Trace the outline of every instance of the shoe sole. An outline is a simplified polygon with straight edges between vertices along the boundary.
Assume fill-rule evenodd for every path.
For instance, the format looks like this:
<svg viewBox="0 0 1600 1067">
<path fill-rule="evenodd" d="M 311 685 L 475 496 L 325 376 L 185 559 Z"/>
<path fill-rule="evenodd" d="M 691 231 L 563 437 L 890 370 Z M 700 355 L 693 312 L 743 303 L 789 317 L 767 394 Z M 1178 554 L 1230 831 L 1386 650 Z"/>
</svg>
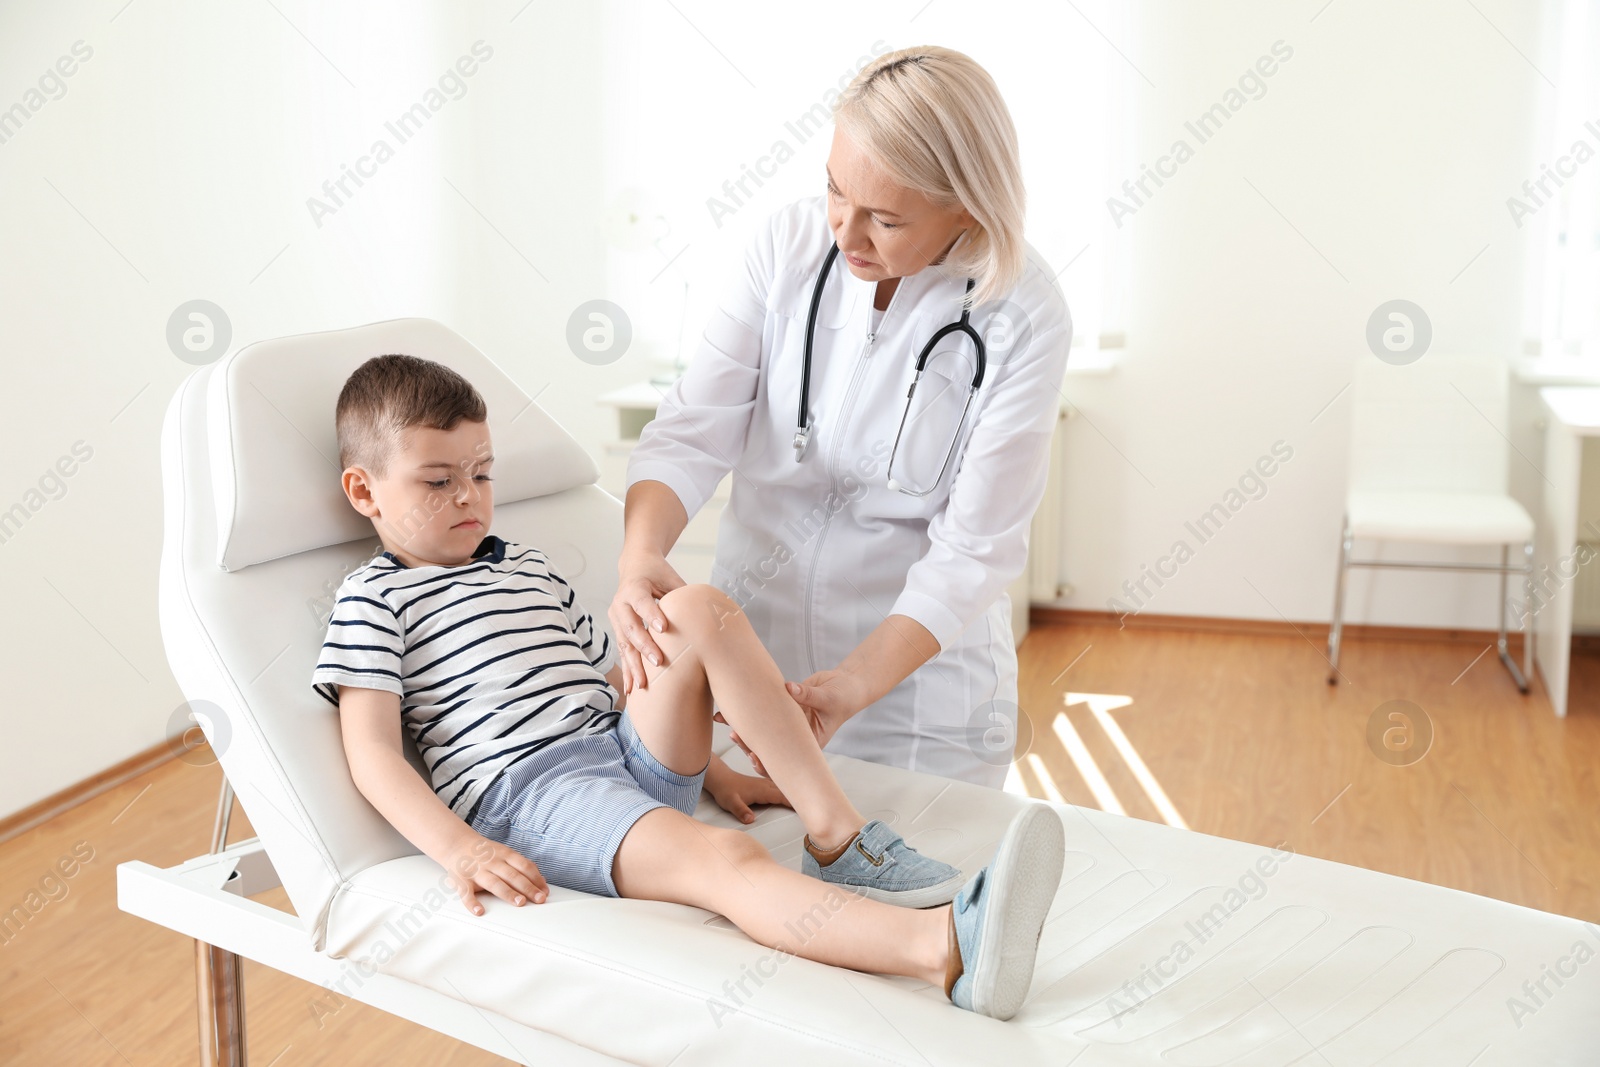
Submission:
<svg viewBox="0 0 1600 1067">
<path fill-rule="evenodd" d="M 1020 1008 L 1031 984 L 1041 930 L 1059 885 L 1064 859 L 1064 832 L 1060 818 L 1047 804 L 1032 804 L 1015 816 L 990 867 L 982 940 L 972 970 L 974 1011 L 1003 1021 L 1012 1018 Z"/>
<path fill-rule="evenodd" d="M 864 886 L 832 882 L 826 883 L 850 891 L 866 898 L 893 905 L 910 908 L 926 908 L 946 904 L 953 900 L 967 880 L 965 874 L 958 874 L 945 882 L 915 890 L 890 891 Z"/>
</svg>

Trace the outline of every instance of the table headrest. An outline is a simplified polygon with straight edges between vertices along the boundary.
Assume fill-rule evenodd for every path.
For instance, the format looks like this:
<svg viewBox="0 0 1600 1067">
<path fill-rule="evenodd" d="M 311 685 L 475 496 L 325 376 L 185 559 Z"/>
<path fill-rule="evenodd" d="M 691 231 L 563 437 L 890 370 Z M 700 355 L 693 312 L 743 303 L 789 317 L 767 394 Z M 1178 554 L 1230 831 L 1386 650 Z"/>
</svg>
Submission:
<svg viewBox="0 0 1600 1067">
<path fill-rule="evenodd" d="M 305 551 L 374 537 L 372 522 L 352 509 L 341 488 L 335 421 L 337 398 L 348 376 L 369 357 L 398 352 L 436 361 L 455 370 L 474 385 L 486 402 L 495 455 L 496 505 L 542 496 L 598 480 L 598 469 L 589 454 L 498 367 L 461 336 L 431 319 L 407 318 L 347 329 L 261 341 L 235 352 L 216 367 L 209 384 L 207 428 L 216 513 L 219 566 L 227 572 Z"/>
</svg>

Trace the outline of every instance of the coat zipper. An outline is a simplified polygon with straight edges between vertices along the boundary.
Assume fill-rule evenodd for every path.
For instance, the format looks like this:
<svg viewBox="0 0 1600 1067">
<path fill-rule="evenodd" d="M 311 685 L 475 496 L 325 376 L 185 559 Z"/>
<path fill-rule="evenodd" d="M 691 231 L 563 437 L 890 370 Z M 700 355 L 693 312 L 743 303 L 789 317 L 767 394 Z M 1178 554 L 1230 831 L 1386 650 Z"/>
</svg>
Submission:
<svg viewBox="0 0 1600 1067">
<path fill-rule="evenodd" d="M 829 489 L 835 495 L 838 491 L 836 472 L 837 462 L 862 374 L 877 334 L 882 331 L 899 296 L 906 286 L 906 278 L 901 278 L 876 328 L 871 327 L 871 306 L 868 312 L 869 326 L 861 354 L 854 369 L 845 399 L 829 463 Z M 805 626 L 807 657 L 812 675 L 818 671 L 814 641 L 815 625 L 813 613 L 817 572 L 822 556 L 823 544 L 831 524 L 832 513 L 827 511 L 813 551 L 813 560 L 808 577 L 805 598 Z M 871 293 L 875 304 L 876 283 Z"/>
</svg>

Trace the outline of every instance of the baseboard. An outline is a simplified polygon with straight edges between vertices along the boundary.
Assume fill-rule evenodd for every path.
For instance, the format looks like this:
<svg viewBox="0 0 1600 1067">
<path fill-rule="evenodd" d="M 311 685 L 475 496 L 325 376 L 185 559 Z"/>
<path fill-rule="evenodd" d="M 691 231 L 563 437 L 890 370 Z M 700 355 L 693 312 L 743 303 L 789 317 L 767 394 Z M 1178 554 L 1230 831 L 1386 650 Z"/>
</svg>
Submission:
<svg viewBox="0 0 1600 1067">
<path fill-rule="evenodd" d="M 1178 630 L 1262 636 L 1297 636 L 1325 642 L 1331 625 L 1326 622 L 1305 622 L 1141 613 L 1124 617 L 1115 612 L 1063 608 L 1035 604 L 1030 610 L 1030 624 L 1035 625 L 1079 625 L 1112 626 L 1135 630 Z M 1477 645 L 1497 639 L 1495 631 L 1431 627 L 1409 627 L 1345 623 L 1344 638 L 1351 640 L 1362 640 L 1450 642 Z M 1513 646 L 1520 645 L 1520 632 L 1510 634 Z M 1600 651 L 1600 637 L 1588 638 Z"/>
<path fill-rule="evenodd" d="M 5 818 L 0 820 L 0 844 L 16 837 L 62 813 L 175 758 L 181 749 L 170 741 L 163 741 L 114 765 L 41 800 Z"/>
</svg>

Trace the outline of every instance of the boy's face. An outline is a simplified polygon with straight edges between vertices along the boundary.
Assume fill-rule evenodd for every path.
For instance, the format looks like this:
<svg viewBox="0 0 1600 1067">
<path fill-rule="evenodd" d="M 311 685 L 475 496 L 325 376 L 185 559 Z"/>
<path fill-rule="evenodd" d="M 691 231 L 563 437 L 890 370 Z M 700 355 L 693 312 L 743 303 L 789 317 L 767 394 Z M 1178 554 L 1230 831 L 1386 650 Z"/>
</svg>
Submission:
<svg viewBox="0 0 1600 1067">
<path fill-rule="evenodd" d="M 489 478 L 493 457 L 487 423 L 463 421 L 450 431 L 421 427 L 410 428 L 400 436 L 383 477 L 379 478 L 359 466 L 348 467 L 342 474 L 342 485 L 354 508 L 371 519 L 384 547 L 408 566 L 458 566 L 466 563 L 489 530 L 493 511 L 492 483 Z"/>
</svg>

